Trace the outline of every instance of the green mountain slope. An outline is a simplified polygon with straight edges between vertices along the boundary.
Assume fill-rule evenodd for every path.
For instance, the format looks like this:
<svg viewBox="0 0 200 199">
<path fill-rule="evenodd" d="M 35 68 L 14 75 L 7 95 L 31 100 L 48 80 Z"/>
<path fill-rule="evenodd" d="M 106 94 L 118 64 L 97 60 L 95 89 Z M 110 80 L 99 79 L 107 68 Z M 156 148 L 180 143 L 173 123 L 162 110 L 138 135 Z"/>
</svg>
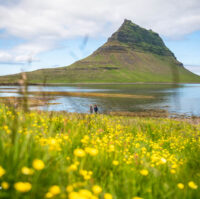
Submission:
<svg viewBox="0 0 200 199">
<path fill-rule="evenodd" d="M 179 62 L 174 55 L 165 45 L 159 35 L 151 30 L 144 29 L 128 20 L 125 20 L 119 30 L 112 35 L 105 44 L 98 49 L 91 55 L 86 58 L 76 62 L 70 66 L 66 67 L 39 70 L 27 73 L 29 82 L 34 83 L 41 83 L 45 81 L 48 83 L 122 83 L 145 82 L 185 82 L 189 83 L 196 82 L 200 82 L 200 77 L 194 74 L 183 67 L 182 63 Z M 21 74 L 6 76 L 0 78 L 0 82 L 16 82 L 20 75 Z"/>
</svg>

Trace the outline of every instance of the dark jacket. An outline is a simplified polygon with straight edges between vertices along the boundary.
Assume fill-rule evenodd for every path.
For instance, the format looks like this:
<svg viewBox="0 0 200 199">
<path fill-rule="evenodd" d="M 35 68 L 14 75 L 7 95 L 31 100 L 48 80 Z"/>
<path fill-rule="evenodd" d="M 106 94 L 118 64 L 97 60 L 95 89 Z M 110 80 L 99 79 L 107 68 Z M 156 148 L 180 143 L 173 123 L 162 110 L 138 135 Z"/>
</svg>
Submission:
<svg viewBox="0 0 200 199">
<path fill-rule="evenodd" d="M 97 113 L 98 111 L 98 107 L 96 105 L 94 108 L 94 112 Z"/>
</svg>

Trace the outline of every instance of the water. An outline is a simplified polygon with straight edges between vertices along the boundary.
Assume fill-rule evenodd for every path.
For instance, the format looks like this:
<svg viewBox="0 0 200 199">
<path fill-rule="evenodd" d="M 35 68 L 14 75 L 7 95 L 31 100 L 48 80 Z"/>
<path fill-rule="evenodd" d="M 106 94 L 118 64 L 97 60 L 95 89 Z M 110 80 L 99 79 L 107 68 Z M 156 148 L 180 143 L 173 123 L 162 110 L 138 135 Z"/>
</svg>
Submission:
<svg viewBox="0 0 200 199">
<path fill-rule="evenodd" d="M 38 108 L 42 110 L 59 111 L 63 111 L 85 113 L 89 113 L 89 104 L 97 104 L 99 108 L 100 112 L 115 111 L 138 111 L 152 109 L 162 109 L 167 110 L 171 113 L 180 114 L 200 116 L 200 84 L 182 84 L 178 85 L 162 84 L 133 84 L 131 85 L 81 85 L 49 86 L 45 86 L 40 87 L 36 86 L 30 86 L 28 91 L 46 91 L 79 92 L 112 93 L 129 94 L 140 95 L 153 96 L 153 99 L 141 99 L 119 98 L 86 97 L 57 96 L 56 99 L 50 101 L 50 102 L 59 104 L 47 106 L 40 107 Z M 16 96 L 20 96 L 17 92 L 18 88 L 17 86 L 0 86 L 0 97 Z"/>
</svg>

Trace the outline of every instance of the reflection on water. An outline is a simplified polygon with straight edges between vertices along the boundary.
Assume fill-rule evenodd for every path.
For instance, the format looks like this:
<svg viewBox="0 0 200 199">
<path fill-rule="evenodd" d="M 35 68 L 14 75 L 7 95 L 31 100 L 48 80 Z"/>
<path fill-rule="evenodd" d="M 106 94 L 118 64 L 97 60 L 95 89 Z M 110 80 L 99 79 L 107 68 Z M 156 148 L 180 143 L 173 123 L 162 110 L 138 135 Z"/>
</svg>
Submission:
<svg viewBox="0 0 200 199">
<path fill-rule="evenodd" d="M 42 87 L 34 86 L 29 86 L 29 91 L 47 91 L 88 92 L 118 93 L 123 94 L 145 95 L 154 96 L 154 99 L 141 99 L 119 98 L 112 98 L 90 97 L 79 97 L 61 96 L 57 96 L 57 99 L 50 101 L 59 104 L 43 107 L 39 107 L 40 109 L 45 110 L 61 111 L 62 110 L 71 112 L 75 112 L 84 113 L 89 112 L 89 104 L 98 104 L 100 112 L 117 111 L 138 111 L 148 109 L 163 109 L 167 110 L 172 113 L 185 114 L 192 115 L 196 115 L 200 116 L 200 108 L 199 104 L 200 100 L 200 84 L 183 84 L 179 85 L 165 84 L 133 84 L 131 85 L 81 85 L 49 86 L 40 86 Z M 0 91 L 4 93 L 0 93 L 0 97 L 5 96 L 19 96 L 16 92 L 18 86 L 0 86 Z"/>
</svg>

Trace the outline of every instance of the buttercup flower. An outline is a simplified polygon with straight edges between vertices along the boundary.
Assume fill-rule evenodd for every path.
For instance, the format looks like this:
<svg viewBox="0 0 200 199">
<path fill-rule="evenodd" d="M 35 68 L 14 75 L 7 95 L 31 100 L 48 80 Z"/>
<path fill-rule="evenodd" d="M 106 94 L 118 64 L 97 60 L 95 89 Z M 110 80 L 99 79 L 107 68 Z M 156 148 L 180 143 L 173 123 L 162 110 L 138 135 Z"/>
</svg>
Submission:
<svg viewBox="0 0 200 199">
<path fill-rule="evenodd" d="M 147 176 L 149 174 L 148 170 L 144 169 L 142 170 L 140 170 L 140 174 L 144 176 Z"/>
<path fill-rule="evenodd" d="M 105 193 L 104 195 L 104 199 L 112 199 L 112 195 L 109 193 Z"/>
<path fill-rule="evenodd" d="M 69 185 L 66 187 L 66 191 L 70 193 L 71 192 L 73 191 L 73 186 Z"/>
<path fill-rule="evenodd" d="M 191 180 L 188 184 L 188 186 L 192 189 L 197 189 L 198 187 L 199 186 L 192 181 Z"/>
<path fill-rule="evenodd" d="M 27 167 L 23 167 L 21 170 L 21 172 L 25 175 L 31 175 L 35 172 L 34 171 L 33 169 Z"/>
<path fill-rule="evenodd" d="M 6 190 L 10 187 L 9 183 L 8 183 L 4 181 L 1 183 L 2 188 Z"/>
<path fill-rule="evenodd" d="M 54 185 L 49 188 L 49 192 L 54 195 L 58 195 L 61 191 L 59 186 L 55 185 Z"/>
<path fill-rule="evenodd" d="M 112 164 L 116 166 L 119 165 L 119 162 L 115 160 L 114 161 L 113 159 Z"/>
<path fill-rule="evenodd" d="M 74 151 L 74 155 L 78 157 L 84 157 L 85 155 L 85 151 L 82 149 L 75 149 Z"/>
<path fill-rule="evenodd" d="M 87 153 L 92 156 L 96 156 L 98 154 L 98 150 L 94 148 L 86 147 L 85 149 L 86 153 Z"/>
<path fill-rule="evenodd" d="M 97 195 L 101 193 L 102 192 L 102 188 L 100 186 L 96 185 L 95 184 L 92 188 L 93 193 Z"/>
<path fill-rule="evenodd" d="M 44 169 L 45 165 L 43 161 L 39 159 L 35 159 L 32 164 L 33 168 L 37 170 L 41 170 Z"/>
<path fill-rule="evenodd" d="M 7 172 L 3 169 L 4 168 L 0 166 L 0 177 L 1 177 Z"/>
<path fill-rule="evenodd" d="M 177 186 L 179 189 L 184 189 L 184 184 L 180 183 L 178 183 Z"/>
<path fill-rule="evenodd" d="M 17 191 L 22 192 L 27 192 L 31 190 L 32 186 L 29 182 L 18 182 L 14 184 L 14 187 Z"/>
<path fill-rule="evenodd" d="M 79 194 L 85 198 L 92 198 L 92 194 L 89 190 L 85 189 L 81 189 L 80 191 L 79 189 Z"/>
<path fill-rule="evenodd" d="M 48 192 L 45 194 L 45 198 L 52 198 L 54 195 L 52 193 Z"/>
</svg>

